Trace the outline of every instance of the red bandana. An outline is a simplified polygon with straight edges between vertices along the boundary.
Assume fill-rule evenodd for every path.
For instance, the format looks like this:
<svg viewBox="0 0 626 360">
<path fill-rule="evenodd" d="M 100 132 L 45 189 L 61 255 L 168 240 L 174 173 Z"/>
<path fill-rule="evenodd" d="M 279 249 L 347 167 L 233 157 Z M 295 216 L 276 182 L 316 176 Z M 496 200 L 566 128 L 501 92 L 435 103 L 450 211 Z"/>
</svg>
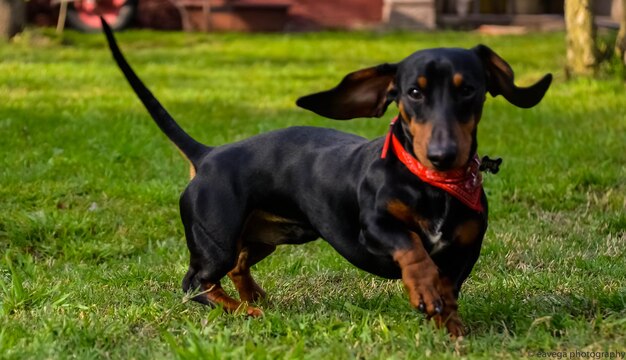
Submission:
<svg viewBox="0 0 626 360">
<path fill-rule="evenodd" d="M 479 171 L 480 160 L 477 155 L 470 161 L 466 168 L 456 169 L 448 171 L 439 171 L 427 168 L 408 152 L 404 148 L 392 131 L 394 125 L 397 119 L 397 117 L 392 120 L 390 131 L 386 137 L 380 158 L 386 158 L 389 147 L 401 162 L 414 174 L 424 182 L 441 189 L 447 192 L 472 209 L 478 212 L 484 211 L 481 201 L 481 196 L 483 191 L 482 184 L 482 177 Z"/>
</svg>

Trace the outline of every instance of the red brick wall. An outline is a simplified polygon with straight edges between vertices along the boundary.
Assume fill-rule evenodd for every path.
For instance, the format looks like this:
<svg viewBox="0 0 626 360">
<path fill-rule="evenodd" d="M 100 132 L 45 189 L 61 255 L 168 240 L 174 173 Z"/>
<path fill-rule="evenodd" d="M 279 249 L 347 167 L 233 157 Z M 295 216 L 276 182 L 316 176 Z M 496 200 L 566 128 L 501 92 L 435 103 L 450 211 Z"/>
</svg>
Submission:
<svg viewBox="0 0 626 360">
<path fill-rule="evenodd" d="M 180 15 L 175 6 L 169 0 L 139 0 L 137 12 L 135 16 L 134 26 L 142 28 L 147 28 L 165 30 L 178 30 L 182 29 L 182 23 Z"/>
<path fill-rule="evenodd" d="M 57 21 L 58 16 L 58 12 L 59 6 L 52 6 L 49 0 L 32 0 L 27 2 L 27 19 L 28 23 L 40 26 L 55 26 Z"/>
<path fill-rule="evenodd" d="M 138 9 L 137 13 L 133 22 L 133 27 L 148 28 L 167 30 L 182 29 L 180 16 L 174 6 L 167 0 L 139 0 Z M 29 23 L 40 26 L 56 26 L 59 10 L 59 5 L 53 5 L 50 0 L 29 0 L 27 3 L 27 18 Z"/>
<path fill-rule="evenodd" d="M 290 0 L 293 4 L 289 11 L 289 15 L 285 25 L 286 30 L 298 31 L 305 30 L 314 30 L 328 28 L 356 28 L 381 22 L 383 0 Z M 167 0 L 139 0 L 139 7 L 132 27 L 161 29 L 168 30 L 181 29 L 181 19 L 175 7 Z M 50 6 L 50 0 L 29 0 L 28 5 L 28 18 L 31 23 L 44 26 L 54 26 L 58 14 L 58 6 Z"/>
<path fill-rule="evenodd" d="M 380 23 L 382 16 L 382 12 L 383 0 L 294 0 L 294 4 L 290 12 L 292 19 L 292 26 L 296 29 L 305 29 L 309 26 L 313 27 L 330 28 L 351 28 Z"/>
</svg>

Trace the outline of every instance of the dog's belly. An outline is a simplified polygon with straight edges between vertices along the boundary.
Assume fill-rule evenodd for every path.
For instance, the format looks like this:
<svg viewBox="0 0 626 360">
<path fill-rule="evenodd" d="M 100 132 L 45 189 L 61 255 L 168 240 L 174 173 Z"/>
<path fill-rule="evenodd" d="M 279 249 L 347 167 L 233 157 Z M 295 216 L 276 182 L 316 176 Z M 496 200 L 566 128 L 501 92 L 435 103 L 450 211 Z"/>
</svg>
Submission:
<svg viewBox="0 0 626 360">
<path fill-rule="evenodd" d="M 312 226 L 304 221 L 279 215 L 263 210 L 255 209 L 249 215 L 243 231 L 244 242 L 265 244 L 275 246 L 286 244 L 296 245 L 316 240 L 321 236 Z M 337 252 L 355 266 L 363 270 L 382 277 L 395 279 L 400 277 L 400 270 L 391 257 L 372 253 L 363 246 L 357 243 L 353 244 L 349 240 L 332 237 L 326 240 Z"/>
<path fill-rule="evenodd" d="M 303 221 L 284 217 L 262 210 L 255 209 L 251 212 L 246 222 L 243 232 L 244 241 L 261 243 L 275 246 L 285 244 L 302 244 L 317 239 L 319 235 L 310 225 Z"/>
<path fill-rule="evenodd" d="M 328 241 L 345 259 L 358 268 L 377 276 L 388 279 L 397 279 L 401 278 L 401 270 L 391 256 L 387 255 L 377 254 L 368 250 L 364 246 L 357 244 L 347 250 L 346 243 L 341 243 L 340 246 L 335 246 L 338 244 L 331 241 Z"/>
</svg>

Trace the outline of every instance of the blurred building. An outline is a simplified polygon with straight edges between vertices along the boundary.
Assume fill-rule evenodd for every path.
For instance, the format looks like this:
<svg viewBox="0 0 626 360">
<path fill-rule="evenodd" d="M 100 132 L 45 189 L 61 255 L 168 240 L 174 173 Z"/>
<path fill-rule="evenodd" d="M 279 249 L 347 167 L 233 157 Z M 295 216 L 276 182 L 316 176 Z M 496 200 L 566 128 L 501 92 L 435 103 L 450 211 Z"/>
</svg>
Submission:
<svg viewBox="0 0 626 360">
<path fill-rule="evenodd" d="M 472 29 L 487 24 L 495 26 L 522 27 L 528 29 L 557 29 L 563 27 L 563 0 L 139 0 L 138 8 L 133 23 L 134 27 L 162 29 L 183 29 L 194 31 L 305 31 L 327 29 L 352 29 L 380 27 L 410 29 L 425 29 L 448 28 Z M 28 16 L 31 23 L 42 25 L 55 25 L 58 14 L 58 5 L 51 5 L 51 0 L 29 0 L 28 5 Z M 601 23 L 612 25 L 620 12 L 619 0 L 594 0 L 594 7 Z"/>
</svg>

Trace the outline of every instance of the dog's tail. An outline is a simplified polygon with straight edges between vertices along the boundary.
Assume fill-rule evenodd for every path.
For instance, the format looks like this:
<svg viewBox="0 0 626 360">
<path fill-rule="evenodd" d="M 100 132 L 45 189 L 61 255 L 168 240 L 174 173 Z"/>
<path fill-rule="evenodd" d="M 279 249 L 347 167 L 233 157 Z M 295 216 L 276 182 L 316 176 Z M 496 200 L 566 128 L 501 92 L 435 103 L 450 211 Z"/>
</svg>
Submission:
<svg viewBox="0 0 626 360">
<path fill-rule="evenodd" d="M 101 16 L 102 27 L 107 39 L 109 47 L 116 62 L 131 86 L 154 120 L 159 127 L 165 134 L 178 148 L 189 161 L 191 164 L 190 174 L 193 176 L 198 165 L 204 154 L 212 149 L 200 143 L 194 139 L 179 126 L 167 111 L 141 81 L 127 62 L 117 44 L 111 29 L 105 20 Z"/>
</svg>

